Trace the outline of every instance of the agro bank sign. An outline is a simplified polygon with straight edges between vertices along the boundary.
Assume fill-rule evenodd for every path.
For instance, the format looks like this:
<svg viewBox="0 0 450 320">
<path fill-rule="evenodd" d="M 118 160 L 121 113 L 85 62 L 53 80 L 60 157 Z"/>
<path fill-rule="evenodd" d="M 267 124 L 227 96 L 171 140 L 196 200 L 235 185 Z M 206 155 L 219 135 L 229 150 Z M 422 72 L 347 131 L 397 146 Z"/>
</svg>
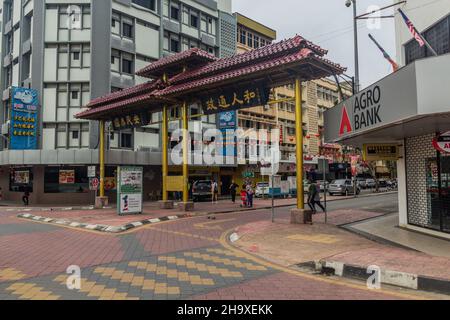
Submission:
<svg viewBox="0 0 450 320">
<path fill-rule="evenodd" d="M 417 101 L 416 76 L 414 68 L 407 67 L 394 74 L 387 77 L 325 112 L 325 138 L 327 142 L 337 142 L 350 137 L 403 120 L 413 116 L 417 115 Z"/>
</svg>

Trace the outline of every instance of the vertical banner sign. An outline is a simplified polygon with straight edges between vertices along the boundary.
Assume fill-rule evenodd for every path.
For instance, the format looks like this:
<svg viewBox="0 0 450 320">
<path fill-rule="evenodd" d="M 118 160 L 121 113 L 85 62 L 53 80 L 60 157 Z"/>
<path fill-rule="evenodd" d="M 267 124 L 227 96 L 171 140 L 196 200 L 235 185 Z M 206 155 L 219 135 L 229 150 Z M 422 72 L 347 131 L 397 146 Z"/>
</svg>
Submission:
<svg viewBox="0 0 450 320">
<path fill-rule="evenodd" d="M 13 87 L 11 90 L 11 110 L 10 121 L 11 119 L 10 141 L 9 150 L 35 150 L 38 146 L 37 139 L 38 133 L 37 129 L 38 125 L 39 103 L 38 94 L 36 90 L 17 87 Z"/>
<path fill-rule="evenodd" d="M 359 156 L 351 156 L 351 166 L 352 176 L 355 177 L 356 177 L 357 173 L 357 167 L 359 160 Z"/>
<path fill-rule="evenodd" d="M 142 213 L 143 209 L 143 167 L 131 167 L 123 166 L 118 168 L 118 187 L 117 194 L 118 198 L 117 205 L 119 215 L 136 214 Z"/>
<path fill-rule="evenodd" d="M 237 153 L 237 145 L 236 140 L 235 133 L 237 126 L 237 111 L 228 111 L 224 112 L 218 114 L 218 127 L 222 134 L 223 150 L 219 150 L 219 155 L 226 157 L 236 157 Z"/>
</svg>

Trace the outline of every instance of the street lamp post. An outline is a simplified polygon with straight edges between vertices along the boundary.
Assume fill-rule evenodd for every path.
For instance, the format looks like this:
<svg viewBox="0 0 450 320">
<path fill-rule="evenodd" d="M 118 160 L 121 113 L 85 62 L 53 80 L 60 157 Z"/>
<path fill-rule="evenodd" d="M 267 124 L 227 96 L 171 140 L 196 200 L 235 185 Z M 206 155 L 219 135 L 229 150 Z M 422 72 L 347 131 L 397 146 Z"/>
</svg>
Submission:
<svg viewBox="0 0 450 320">
<path fill-rule="evenodd" d="M 358 39 L 358 35 L 357 20 L 358 22 L 357 11 L 356 0 L 347 0 L 346 3 L 346 7 L 349 7 L 353 5 L 353 12 L 354 34 L 354 45 L 355 67 L 355 93 L 358 93 L 360 89 L 359 65 L 359 60 Z"/>
</svg>

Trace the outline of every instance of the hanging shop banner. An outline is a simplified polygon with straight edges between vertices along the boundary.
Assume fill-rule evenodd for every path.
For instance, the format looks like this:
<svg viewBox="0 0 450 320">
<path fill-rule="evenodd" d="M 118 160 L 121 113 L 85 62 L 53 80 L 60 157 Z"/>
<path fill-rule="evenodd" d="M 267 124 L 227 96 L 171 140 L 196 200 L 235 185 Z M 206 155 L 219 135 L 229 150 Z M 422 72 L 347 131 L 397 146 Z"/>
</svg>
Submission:
<svg viewBox="0 0 450 320">
<path fill-rule="evenodd" d="M 117 205 L 119 215 L 136 214 L 142 213 L 143 205 L 143 167 L 138 167 L 118 166 L 118 187 L 117 194 L 118 198 Z"/>
<path fill-rule="evenodd" d="M 11 121 L 10 126 L 11 129 L 9 150 L 33 150 L 38 148 L 38 138 L 37 140 L 38 133 L 37 129 L 38 125 L 39 103 L 38 94 L 37 90 L 17 87 L 13 87 L 11 90 L 11 113 L 10 117 Z"/>
<path fill-rule="evenodd" d="M 206 96 L 201 99 L 204 114 L 214 114 L 222 112 L 236 110 L 258 106 L 266 105 L 268 103 L 269 95 L 269 90 L 263 86 L 246 86 L 233 90 L 229 90 L 210 96 Z"/>
<path fill-rule="evenodd" d="M 394 161 L 398 160 L 399 156 L 399 149 L 397 144 L 365 144 L 363 147 L 363 151 L 364 161 L 382 161 L 380 160 L 389 161 Z"/>
<path fill-rule="evenodd" d="M 351 156 L 351 168 L 352 176 L 356 177 L 357 173 L 357 168 L 360 157 L 358 156 Z"/>
<path fill-rule="evenodd" d="M 438 151 L 444 153 L 450 153 L 450 131 L 446 132 L 437 136 L 437 137 L 433 139 L 433 147 Z"/>
<path fill-rule="evenodd" d="M 136 128 L 148 125 L 149 123 L 149 115 L 146 113 L 135 113 L 129 115 L 118 117 L 113 118 L 112 122 L 114 130 L 117 131 L 121 130 L 126 129 Z"/>
<path fill-rule="evenodd" d="M 75 182 L 75 170 L 59 170 L 59 184 L 74 184 Z"/>
</svg>

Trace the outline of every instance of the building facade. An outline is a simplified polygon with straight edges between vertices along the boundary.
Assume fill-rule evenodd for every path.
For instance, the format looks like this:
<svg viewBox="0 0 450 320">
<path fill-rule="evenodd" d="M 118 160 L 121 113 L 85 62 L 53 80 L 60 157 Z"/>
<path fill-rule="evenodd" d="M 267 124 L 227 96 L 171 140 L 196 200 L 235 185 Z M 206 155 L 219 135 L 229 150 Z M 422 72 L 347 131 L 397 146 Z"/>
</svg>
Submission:
<svg viewBox="0 0 450 320">
<path fill-rule="evenodd" d="M 450 114 L 450 95 L 448 90 L 443 90 L 443 84 L 449 83 L 450 55 L 450 27 L 449 23 L 450 5 L 448 1 L 437 1 L 424 4 L 420 1 L 409 1 L 402 5 L 402 9 L 426 39 L 438 55 L 434 56 L 430 50 L 424 46 L 420 47 L 412 35 L 400 14 L 396 13 L 396 38 L 399 61 L 402 67 L 396 72 L 373 84 L 345 102 L 326 112 L 326 140 L 332 142 L 338 142 L 363 148 L 364 144 L 381 144 L 384 148 L 395 147 L 396 151 L 399 194 L 399 226 L 405 228 L 441 237 L 450 238 L 450 146 L 449 142 L 450 130 L 449 120 Z M 385 156 L 381 154 L 376 156 L 381 158 Z"/>
<path fill-rule="evenodd" d="M 325 156 L 332 162 L 339 161 L 338 156 L 342 150 L 338 144 L 325 144 L 323 135 L 324 127 L 324 119 L 323 115 L 326 110 L 332 107 L 340 100 L 338 87 L 335 81 L 325 78 L 318 80 L 303 83 L 302 90 L 303 108 L 303 126 L 305 161 L 305 170 L 318 169 L 318 157 Z M 245 130 L 253 129 L 280 130 L 280 145 L 281 157 L 280 174 L 286 176 L 295 175 L 296 169 L 295 164 L 296 154 L 295 115 L 295 104 L 294 100 L 295 94 L 293 85 L 277 88 L 272 95 L 272 100 L 280 102 L 273 104 L 238 111 L 238 121 L 239 127 Z M 276 31 L 239 13 L 235 13 L 237 24 L 237 53 L 245 52 L 272 43 L 277 37 Z M 239 174 L 254 176 L 249 171 L 256 171 L 255 179 L 263 179 L 258 174 L 258 166 L 247 166 L 247 168 L 241 168 Z M 352 89 L 348 84 L 342 83 L 341 86 L 344 96 L 348 97 L 352 95 Z"/>
<path fill-rule="evenodd" d="M 1 85 L 0 123 L 2 127 L 0 159 L 1 171 L 0 185 L 5 200 L 17 201 L 26 187 L 32 190 L 31 202 L 48 203 L 67 203 L 67 193 L 71 193 L 72 203 L 88 203 L 93 201 L 93 192 L 88 189 L 87 166 L 98 164 L 99 129 L 97 123 L 75 119 L 74 115 L 80 112 L 93 99 L 144 82 L 143 78 L 134 75 L 137 70 L 162 57 L 194 47 L 198 47 L 214 55 L 222 57 L 233 55 L 236 50 L 235 38 L 236 28 L 235 19 L 231 13 L 231 0 L 134 0 L 82 1 L 14 0 L 0 2 L 2 7 L 1 24 Z M 107 175 L 111 181 L 111 189 L 114 189 L 114 173 L 116 165 L 146 165 L 146 195 L 160 191 L 160 126 L 156 120 L 155 125 L 140 129 L 125 130 L 117 132 L 108 127 Z M 39 98 L 38 148 L 34 150 L 12 150 L 8 142 L 11 135 L 11 87 L 31 88 L 37 90 Z M 215 126 L 217 120 L 213 117 L 207 117 L 201 120 L 207 126 Z M 63 183 L 61 172 L 73 176 L 69 183 Z M 177 110 L 173 110 L 172 129 L 177 127 Z"/>
</svg>

